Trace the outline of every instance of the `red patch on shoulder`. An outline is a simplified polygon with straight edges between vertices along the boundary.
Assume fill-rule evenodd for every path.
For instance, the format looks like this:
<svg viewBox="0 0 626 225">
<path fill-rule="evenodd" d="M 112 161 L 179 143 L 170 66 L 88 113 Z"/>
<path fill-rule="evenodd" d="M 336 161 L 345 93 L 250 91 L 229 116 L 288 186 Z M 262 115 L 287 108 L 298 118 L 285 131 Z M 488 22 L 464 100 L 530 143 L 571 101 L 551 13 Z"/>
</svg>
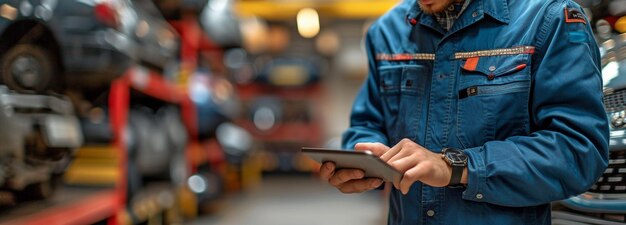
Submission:
<svg viewBox="0 0 626 225">
<path fill-rule="evenodd" d="M 586 20 L 583 13 L 576 9 L 571 9 L 565 8 L 564 11 L 565 15 L 565 19 L 566 23 L 581 23 L 586 24 Z"/>
</svg>

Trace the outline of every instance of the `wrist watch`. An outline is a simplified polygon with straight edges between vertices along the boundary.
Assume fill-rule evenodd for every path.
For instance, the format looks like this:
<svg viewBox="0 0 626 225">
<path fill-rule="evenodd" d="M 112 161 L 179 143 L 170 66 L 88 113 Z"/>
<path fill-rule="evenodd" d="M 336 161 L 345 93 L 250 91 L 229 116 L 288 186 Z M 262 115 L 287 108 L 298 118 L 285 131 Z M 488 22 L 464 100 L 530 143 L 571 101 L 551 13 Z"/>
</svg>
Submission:
<svg viewBox="0 0 626 225">
<path fill-rule="evenodd" d="M 447 187 L 459 187 L 463 185 L 460 184 L 463 171 L 466 168 L 468 159 L 467 155 L 462 151 L 458 149 L 452 148 L 444 148 L 442 151 L 442 159 L 452 167 L 451 179 Z"/>
</svg>

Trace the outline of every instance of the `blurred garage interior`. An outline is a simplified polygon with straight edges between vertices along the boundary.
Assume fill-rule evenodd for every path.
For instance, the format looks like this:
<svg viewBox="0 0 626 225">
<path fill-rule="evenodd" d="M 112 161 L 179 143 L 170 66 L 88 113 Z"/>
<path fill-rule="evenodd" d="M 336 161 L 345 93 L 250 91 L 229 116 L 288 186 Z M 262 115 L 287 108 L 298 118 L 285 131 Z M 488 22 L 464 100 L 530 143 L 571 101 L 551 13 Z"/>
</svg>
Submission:
<svg viewBox="0 0 626 225">
<path fill-rule="evenodd" d="M 305 225 L 386 224 L 388 184 L 385 189 L 359 194 L 343 194 L 317 178 L 319 165 L 299 152 L 302 147 L 340 148 L 341 134 L 348 127 L 351 104 L 368 72 L 363 38 L 370 24 L 401 0 L 0 0 L 0 139 L 0 224 L 110 224 Z M 603 176 L 588 192 L 554 204 L 553 224 L 626 224 L 626 188 L 621 180 L 626 173 L 624 124 L 626 79 L 626 0 L 577 0 L 590 18 L 602 56 L 606 108 L 611 122 L 611 163 Z"/>
</svg>

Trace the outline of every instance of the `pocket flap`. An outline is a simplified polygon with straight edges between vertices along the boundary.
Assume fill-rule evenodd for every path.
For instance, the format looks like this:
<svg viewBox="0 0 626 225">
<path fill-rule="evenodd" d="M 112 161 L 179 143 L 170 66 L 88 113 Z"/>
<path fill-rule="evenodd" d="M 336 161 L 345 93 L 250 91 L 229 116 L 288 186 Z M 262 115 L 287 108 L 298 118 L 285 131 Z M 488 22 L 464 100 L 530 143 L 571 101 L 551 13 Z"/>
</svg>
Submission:
<svg viewBox="0 0 626 225">
<path fill-rule="evenodd" d="M 500 76 L 504 76 L 525 70 L 528 66 L 529 56 L 528 54 L 522 54 L 520 55 L 495 56 L 483 57 L 475 57 L 466 59 L 464 63 L 463 61 L 461 67 L 464 71 L 471 72 L 475 72 L 481 74 L 485 76 L 491 80 L 496 78 Z"/>
<path fill-rule="evenodd" d="M 401 65 L 403 66 L 383 67 L 379 68 L 380 78 L 379 84 L 380 90 L 382 94 L 396 94 L 401 92 L 404 93 L 415 93 L 419 87 L 423 86 L 423 80 L 427 75 L 423 66 L 417 65 Z"/>
</svg>

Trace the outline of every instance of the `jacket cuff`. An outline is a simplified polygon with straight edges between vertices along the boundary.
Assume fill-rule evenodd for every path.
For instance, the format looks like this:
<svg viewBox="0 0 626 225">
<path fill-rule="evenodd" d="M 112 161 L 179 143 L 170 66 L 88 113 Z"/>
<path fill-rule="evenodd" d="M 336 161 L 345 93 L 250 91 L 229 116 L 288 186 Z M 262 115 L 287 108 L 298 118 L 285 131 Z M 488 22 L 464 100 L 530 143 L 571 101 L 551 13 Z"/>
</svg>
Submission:
<svg viewBox="0 0 626 225">
<path fill-rule="evenodd" d="M 463 150 L 468 157 L 468 173 L 467 175 L 468 181 L 466 189 L 463 193 L 462 198 L 466 200 L 481 202 L 485 201 L 486 197 L 485 191 L 486 187 L 486 176 L 484 158 L 483 156 L 484 150 L 482 147 L 476 147 Z"/>
</svg>

